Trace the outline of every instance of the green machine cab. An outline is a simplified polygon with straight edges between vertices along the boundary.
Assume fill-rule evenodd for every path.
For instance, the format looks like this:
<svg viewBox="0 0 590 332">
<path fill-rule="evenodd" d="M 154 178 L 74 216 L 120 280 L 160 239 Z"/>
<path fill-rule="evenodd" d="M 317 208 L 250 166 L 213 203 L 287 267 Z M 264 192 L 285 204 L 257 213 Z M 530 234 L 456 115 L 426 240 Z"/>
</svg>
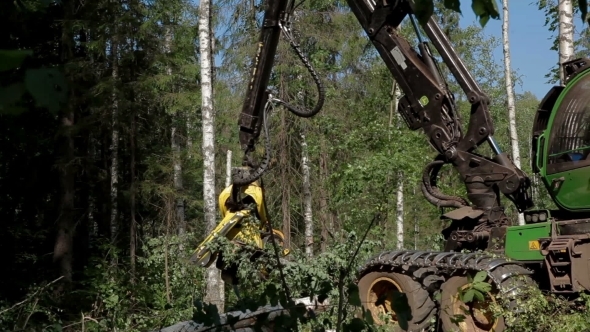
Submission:
<svg viewBox="0 0 590 332">
<path fill-rule="evenodd" d="M 563 64 L 566 80 L 566 87 L 554 87 L 544 98 L 536 115 L 533 133 L 534 158 L 532 167 L 534 172 L 539 174 L 553 200 L 563 210 L 574 212 L 590 212 L 590 59 L 577 59 Z"/>
<path fill-rule="evenodd" d="M 504 251 L 507 257 L 520 262 L 540 272 L 537 276 L 542 277 L 553 293 L 574 293 L 590 289 L 590 59 L 576 59 L 563 64 L 566 86 L 554 86 L 540 103 L 535 119 L 532 136 L 532 169 L 542 180 L 549 194 L 557 205 L 558 210 L 525 211 L 526 225 L 507 227 L 504 239 Z"/>
</svg>

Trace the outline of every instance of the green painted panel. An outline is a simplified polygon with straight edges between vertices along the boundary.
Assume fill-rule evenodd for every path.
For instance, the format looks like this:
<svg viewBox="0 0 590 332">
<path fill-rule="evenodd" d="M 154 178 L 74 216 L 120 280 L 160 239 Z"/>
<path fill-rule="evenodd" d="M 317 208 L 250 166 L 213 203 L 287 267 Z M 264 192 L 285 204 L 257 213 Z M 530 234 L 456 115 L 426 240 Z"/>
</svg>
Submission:
<svg viewBox="0 0 590 332">
<path fill-rule="evenodd" d="M 547 183 L 551 184 L 553 180 L 563 177 L 564 180 L 557 189 L 551 186 L 549 186 L 550 193 L 553 197 L 556 203 L 562 208 L 570 210 L 580 210 L 590 208 L 590 167 L 586 167 L 548 175 L 546 177 Z"/>
<path fill-rule="evenodd" d="M 540 252 L 537 239 L 550 236 L 551 228 L 551 222 L 543 222 L 519 226 L 512 226 L 507 229 L 505 245 L 505 253 L 507 257 L 516 260 L 543 260 L 544 258 Z"/>
</svg>

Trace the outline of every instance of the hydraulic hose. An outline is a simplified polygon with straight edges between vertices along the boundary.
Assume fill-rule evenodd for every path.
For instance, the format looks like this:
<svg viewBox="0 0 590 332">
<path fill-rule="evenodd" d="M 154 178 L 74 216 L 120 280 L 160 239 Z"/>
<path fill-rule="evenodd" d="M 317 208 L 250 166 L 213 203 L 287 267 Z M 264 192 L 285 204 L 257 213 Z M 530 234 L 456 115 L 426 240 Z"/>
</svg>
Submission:
<svg viewBox="0 0 590 332">
<path fill-rule="evenodd" d="M 424 170 L 423 173 L 421 189 L 426 199 L 431 203 L 437 206 L 450 207 L 454 207 L 459 208 L 470 204 L 464 199 L 460 197 L 445 194 L 441 193 L 437 186 L 437 181 L 438 173 L 444 164 L 444 160 L 435 160 L 427 165 Z"/>
</svg>

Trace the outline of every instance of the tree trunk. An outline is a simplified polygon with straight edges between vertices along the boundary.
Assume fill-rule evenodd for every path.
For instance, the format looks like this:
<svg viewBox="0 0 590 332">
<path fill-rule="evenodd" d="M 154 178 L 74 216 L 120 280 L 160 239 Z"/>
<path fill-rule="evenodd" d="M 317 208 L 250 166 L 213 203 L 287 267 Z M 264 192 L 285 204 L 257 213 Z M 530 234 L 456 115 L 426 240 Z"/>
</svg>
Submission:
<svg viewBox="0 0 590 332">
<path fill-rule="evenodd" d="M 517 130 L 515 110 L 515 100 L 512 77 L 510 49 L 509 36 L 509 17 L 508 0 L 502 0 L 503 8 L 503 23 L 502 27 L 503 45 L 503 49 L 505 73 L 505 86 L 507 94 L 507 101 L 509 120 L 509 130 L 512 152 L 512 159 L 517 168 L 521 168 L 519 145 Z M 519 213 L 518 216 L 518 221 L 519 225 L 524 225 L 525 223 L 523 214 Z"/>
<path fill-rule="evenodd" d="M 314 236 L 313 232 L 314 228 L 313 226 L 312 203 L 312 197 L 310 179 L 310 172 L 308 150 L 305 134 L 302 131 L 301 136 L 301 140 L 302 158 L 301 156 L 303 183 L 302 189 L 303 195 L 303 215 L 305 227 L 305 252 L 308 257 L 313 257 Z"/>
<path fill-rule="evenodd" d="M 214 122 L 215 118 L 213 106 L 211 67 L 212 66 L 210 16 L 211 4 L 210 0 L 201 0 L 200 4 L 199 19 L 199 43 L 201 70 L 202 114 L 202 130 L 203 136 L 202 145 L 204 170 L 203 183 L 204 218 L 206 226 L 206 232 L 208 233 L 212 231 L 216 225 L 215 168 Z M 219 270 L 213 265 L 207 269 L 207 274 L 206 281 L 207 285 L 205 302 L 216 304 L 219 312 L 224 312 L 224 302 L 223 291 L 224 287 Z"/>
<path fill-rule="evenodd" d="M 396 193 L 396 241 L 398 249 L 403 249 L 404 243 L 404 202 L 403 198 L 404 190 L 404 174 L 400 170 L 397 174 L 398 183 Z M 390 105 L 390 116 L 389 127 L 392 127 L 393 114 L 395 113 L 397 118 L 397 128 L 400 129 L 402 120 L 400 116 L 397 112 L 399 100 L 401 93 L 399 86 L 395 81 L 392 87 L 392 101 Z M 390 130 L 389 140 L 391 141 L 391 128 Z"/>
<path fill-rule="evenodd" d="M 117 92 L 117 83 L 119 78 L 118 49 L 118 42 L 116 32 L 112 42 L 112 72 L 113 88 L 111 98 L 112 107 L 111 120 L 111 147 L 110 188 L 110 201 L 111 205 L 110 220 L 111 243 L 115 246 L 118 235 L 118 207 L 117 203 L 118 193 L 118 162 L 119 130 L 118 116 L 119 106 Z"/>
<path fill-rule="evenodd" d="M 328 181 L 327 154 L 324 141 L 322 140 L 319 165 L 320 179 L 319 192 L 320 196 L 319 201 L 319 206 L 321 213 L 320 215 L 322 219 L 321 228 L 321 251 L 324 253 L 327 248 L 328 240 L 329 235 L 332 230 L 331 215 L 329 210 L 328 201 L 328 190 L 326 190 L 326 186 Z"/>
<path fill-rule="evenodd" d="M 417 250 L 418 246 L 418 242 L 419 226 L 418 222 L 416 205 L 414 203 L 413 212 L 414 232 L 414 250 Z M 412 195 L 413 193 L 413 197 L 416 197 L 416 189 L 414 186 L 413 190 Z"/>
<path fill-rule="evenodd" d="M 173 156 L 173 184 L 175 192 L 178 196 L 175 201 L 175 219 L 177 227 L 177 231 L 178 235 L 183 235 L 186 229 L 184 200 L 181 196 L 183 191 L 182 168 L 180 138 L 179 139 L 177 124 L 182 121 L 177 121 L 181 118 L 181 114 L 174 114 L 171 129 L 171 148 Z M 169 55 L 171 51 L 173 35 L 170 26 L 167 26 L 166 29 L 164 43 L 164 52 Z M 166 67 L 166 74 L 170 77 L 172 74 L 172 70 L 170 67 Z"/>
<path fill-rule="evenodd" d="M 61 192 L 60 215 L 58 221 L 58 227 L 56 239 L 54 247 L 53 260 L 59 267 L 59 272 L 69 284 L 72 280 L 73 239 L 75 230 L 74 215 L 74 202 L 75 182 L 73 165 L 74 153 L 74 141 L 72 135 L 72 128 L 74 124 L 74 113 L 69 109 L 62 115 L 61 124 L 61 133 L 58 144 L 61 157 L 59 163 Z"/>
<path fill-rule="evenodd" d="M 397 249 L 404 249 L 404 200 L 403 195 L 404 191 L 404 177 L 401 171 L 398 174 L 398 184 L 396 198 L 396 219 Z"/>
<path fill-rule="evenodd" d="M 230 186 L 231 184 L 231 179 L 232 159 L 232 152 L 231 150 L 227 150 L 226 163 L 226 173 L 225 186 L 226 188 Z"/>
<path fill-rule="evenodd" d="M 192 124 L 191 122 L 193 118 L 190 113 L 187 112 L 186 119 L 186 143 L 187 159 L 192 159 L 193 145 L 193 137 L 192 139 L 193 131 Z"/>
<path fill-rule="evenodd" d="M 177 231 L 178 235 L 183 235 L 186 229 L 185 212 L 184 200 L 181 196 L 183 191 L 182 170 L 182 164 L 180 156 L 181 150 L 178 137 L 176 124 L 173 124 L 171 130 L 171 144 L 173 155 L 173 181 L 175 193 L 180 196 L 175 199 L 175 217 L 177 225 Z M 179 117 L 177 114 L 175 118 Z"/>
<path fill-rule="evenodd" d="M 130 222 L 129 226 L 130 236 L 130 257 L 131 279 L 133 283 L 135 279 L 136 263 L 136 217 L 135 213 L 136 208 L 135 185 L 135 170 L 136 146 L 135 142 L 136 132 L 136 125 L 135 112 L 132 110 L 130 122 L 131 124 L 129 141 L 130 143 Z"/>
<path fill-rule="evenodd" d="M 288 148 L 288 142 L 286 112 L 281 112 L 281 131 L 279 134 L 279 140 L 281 143 L 281 147 L 279 155 L 279 159 L 282 189 L 281 202 L 281 211 L 283 218 L 282 230 L 284 235 L 284 244 L 285 248 L 291 248 L 291 235 L 290 202 L 290 192 L 288 182 L 289 169 Z"/>
<path fill-rule="evenodd" d="M 69 286 L 72 281 L 73 244 L 75 228 L 74 215 L 75 178 L 74 159 L 74 140 L 72 133 L 74 122 L 74 108 L 69 103 L 61 115 L 61 126 L 56 144 L 60 156 L 57 161 L 60 179 L 60 210 L 59 217 L 57 221 L 57 232 L 54 246 L 53 257 L 53 261 L 58 267 L 59 273 L 64 279 L 66 283 L 59 287 L 58 292 L 63 294 L 64 288 Z M 64 63 L 72 58 L 72 41 L 71 28 L 66 19 L 63 27 L 61 45 L 61 56 Z M 68 1 L 64 3 L 64 17 L 67 18 L 71 16 L 73 4 Z"/>
<path fill-rule="evenodd" d="M 559 16 L 559 63 L 560 61 L 559 72 L 561 85 L 564 85 L 564 73 L 561 64 L 572 59 L 574 55 L 574 30 L 573 15 L 572 0 L 559 0 L 558 4 Z"/>
</svg>

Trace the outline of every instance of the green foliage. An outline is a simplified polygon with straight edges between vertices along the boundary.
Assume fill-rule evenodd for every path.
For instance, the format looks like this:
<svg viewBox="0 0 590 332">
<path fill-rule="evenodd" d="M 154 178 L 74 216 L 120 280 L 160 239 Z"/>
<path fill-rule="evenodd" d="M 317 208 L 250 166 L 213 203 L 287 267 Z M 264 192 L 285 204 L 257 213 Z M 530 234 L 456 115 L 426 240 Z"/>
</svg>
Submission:
<svg viewBox="0 0 590 332">
<path fill-rule="evenodd" d="M 465 303 L 471 303 L 474 299 L 477 301 L 484 301 L 488 292 L 492 290 L 492 285 L 486 281 L 488 276 L 486 271 L 478 271 L 474 277 L 468 275 L 469 285 L 461 294 L 461 300 Z"/>
<path fill-rule="evenodd" d="M 7 71 L 19 67 L 22 63 L 26 57 L 32 55 L 32 51 L 28 50 L 0 50 L 0 72 Z"/>
<path fill-rule="evenodd" d="M 309 317 L 300 305 L 296 305 L 285 297 L 286 293 L 272 250 L 267 247 L 263 257 L 253 262 L 250 258 L 251 252 L 247 250 L 236 250 L 236 245 L 229 242 L 224 238 L 219 238 L 210 246 L 213 250 L 220 251 L 224 261 L 239 264 L 238 277 L 241 281 L 239 288 L 240 298 L 229 302 L 225 312 L 256 310 L 269 306 L 276 307 L 272 310 L 285 310 L 284 315 L 289 315 L 288 319 L 274 319 L 274 328 L 284 331 L 303 331 L 333 328 L 337 325 L 338 319 L 342 317 L 343 331 L 362 331 L 373 323 L 355 317 L 354 313 L 362 309 L 358 289 L 354 282 L 356 273 L 355 268 L 370 257 L 379 243 L 371 241 L 362 242 L 354 233 L 345 233 L 336 235 L 344 240 L 311 259 L 299 250 L 293 250 L 289 260 L 281 262 L 285 281 L 291 299 L 307 297 L 316 298 L 320 303 L 328 302 L 327 311 L 317 313 L 316 317 Z M 219 325 L 222 319 L 214 306 L 197 300 L 192 320 L 208 325 Z M 398 309 L 401 316 L 410 309 L 400 301 Z M 262 324 L 268 316 L 263 315 L 258 321 Z M 340 307 L 339 302 L 340 296 L 345 296 Z"/>
<path fill-rule="evenodd" d="M 25 59 L 33 54 L 31 50 L 0 50 L 0 72 L 5 77 L 0 77 L 0 114 L 18 114 L 26 110 L 23 104 L 26 92 L 35 102 L 35 106 L 46 109 L 53 113 L 57 113 L 67 100 L 68 87 L 64 76 L 62 72 L 56 68 L 30 68 L 30 66 L 25 66 L 21 68 Z"/>
<path fill-rule="evenodd" d="M 482 27 L 486 25 L 490 18 L 499 19 L 500 16 L 497 5 L 496 0 L 472 0 L 472 9 L 479 21 Z M 425 24 L 434 12 L 435 5 L 433 0 L 419 0 L 415 1 L 416 7 L 416 15 L 421 23 Z M 445 8 L 461 13 L 460 8 L 460 0 L 444 0 L 443 4 Z"/>
<path fill-rule="evenodd" d="M 590 329 L 590 299 L 587 294 L 583 294 L 577 299 L 572 300 L 552 294 L 547 294 L 537 289 L 533 288 L 526 290 L 526 296 L 515 305 L 519 312 L 496 308 L 494 314 L 502 314 L 505 318 L 506 322 L 510 325 L 509 331 L 538 332 L 547 332 L 551 331 L 564 332 L 584 331 Z"/>
</svg>

